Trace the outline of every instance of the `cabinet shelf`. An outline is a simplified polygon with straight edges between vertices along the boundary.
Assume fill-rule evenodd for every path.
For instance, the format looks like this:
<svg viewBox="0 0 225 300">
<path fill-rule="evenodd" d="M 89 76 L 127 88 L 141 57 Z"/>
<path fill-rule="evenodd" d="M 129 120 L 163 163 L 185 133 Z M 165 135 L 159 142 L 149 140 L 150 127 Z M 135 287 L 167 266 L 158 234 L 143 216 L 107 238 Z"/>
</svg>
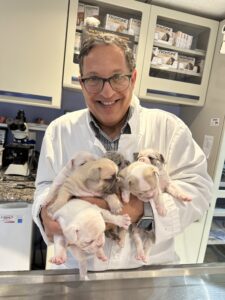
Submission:
<svg viewBox="0 0 225 300">
<path fill-rule="evenodd" d="M 186 54 L 187 55 L 191 55 L 201 57 L 205 57 L 206 53 L 206 51 L 198 49 L 194 50 L 191 49 L 179 48 L 175 46 L 166 44 L 159 42 L 154 42 L 153 46 L 154 45 L 156 47 L 164 48 L 165 49 L 175 51 Z"/>
<path fill-rule="evenodd" d="M 162 66 L 157 66 L 153 64 L 151 64 L 151 69 L 154 69 L 167 72 L 176 73 L 185 75 L 190 76 L 200 77 L 202 76 L 201 74 L 186 70 L 180 70 L 173 68 Z"/>
<path fill-rule="evenodd" d="M 214 212 L 213 216 L 214 214 L 214 217 L 225 217 L 225 208 L 215 208 Z M 224 200 L 225 202 L 225 199 Z"/>
</svg>

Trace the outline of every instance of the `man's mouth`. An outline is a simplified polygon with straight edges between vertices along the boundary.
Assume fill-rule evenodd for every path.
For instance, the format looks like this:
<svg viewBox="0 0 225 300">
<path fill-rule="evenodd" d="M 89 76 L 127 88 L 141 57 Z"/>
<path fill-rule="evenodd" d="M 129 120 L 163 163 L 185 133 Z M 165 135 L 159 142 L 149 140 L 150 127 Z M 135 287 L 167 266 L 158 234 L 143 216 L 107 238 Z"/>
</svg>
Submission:
<svg viewBox="0 0 225 300">
<path fill-rule="evenodd" d="M 109 101 L 111 102 L 107 101 L 98 101 L 99 103 L 105 106 L 110 106 L 115 104 L 118 100 L 114 100 L 116 101 Z"/>
</svg>

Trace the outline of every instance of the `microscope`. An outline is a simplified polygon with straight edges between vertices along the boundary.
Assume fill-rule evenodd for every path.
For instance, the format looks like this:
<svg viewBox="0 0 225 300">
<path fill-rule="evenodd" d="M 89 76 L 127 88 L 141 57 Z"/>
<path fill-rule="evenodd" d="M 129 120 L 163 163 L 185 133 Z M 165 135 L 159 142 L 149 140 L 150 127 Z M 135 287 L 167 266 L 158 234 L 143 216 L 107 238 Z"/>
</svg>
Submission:
<svg viewBox="0 0 225 300">
<path fill-rule="evenodd" d="M 34 144 L 29 144 L 29 132 L 24 111 L 23 110 L 19 110 L 15 119 L 8 118 L 6 121 L 8 128 L 12 135 L 13 142 L 5 146 L 3 154 L 3 167 L 7 167 L 4 173 L 6 175 L 13 175 L 30 176 L 30 168 L 34 152 Z"/>
</svg>

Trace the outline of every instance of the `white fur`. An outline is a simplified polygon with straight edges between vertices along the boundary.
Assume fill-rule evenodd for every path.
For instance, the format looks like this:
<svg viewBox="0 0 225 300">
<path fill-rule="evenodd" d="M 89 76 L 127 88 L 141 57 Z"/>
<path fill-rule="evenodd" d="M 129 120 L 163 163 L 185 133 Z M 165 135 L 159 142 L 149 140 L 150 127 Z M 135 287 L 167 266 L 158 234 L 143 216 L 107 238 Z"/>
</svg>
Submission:
<svg viewBox="0 0 225 300">
<path fill-rule="evenodd" d="M 127 215 L 113 215 L 108 211 L 102 209 L 83 200 L 77 199 L 73 199 L 68 202 L 53 215 L 54 219 L 58 221 L 63 231 L 63 236 L 54 236 L 55 255 L 50 260 L 52 263 L 59 264 L 65 263 L 67 258 L 67 247 L 69 246 L 73 254 L 76 258 L 79 264 L 80 276 L 81 280 L 87 278 L 87 255 L 95 255 L 100 259 L 104 261 L 108 259 L 107 258 L 104 252 L 103 248 L 105 241 L 105 222 L 109 222 L 124 228 L 124 229 L 128 229 L 130 222 L 130 217 Z"/>
</svg>

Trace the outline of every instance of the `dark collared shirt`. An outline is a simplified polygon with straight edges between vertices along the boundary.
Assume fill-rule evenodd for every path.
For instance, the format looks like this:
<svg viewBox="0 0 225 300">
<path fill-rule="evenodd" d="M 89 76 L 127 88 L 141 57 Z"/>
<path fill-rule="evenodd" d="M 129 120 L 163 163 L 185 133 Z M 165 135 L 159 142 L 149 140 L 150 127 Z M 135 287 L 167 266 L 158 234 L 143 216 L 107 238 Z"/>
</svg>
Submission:
<svg viewBox="0 0 225 300">
<path fill-rule="evenodd" d="M 105 134 L 97 123 L 94 117 L 90 112 L 89 115 L 89 122 L 91 127 L 95 134 L 95 135 L 103 145 L 105 147 L 106 151 L 117 151 L 118 149 L 119 140 L 122 133 L 123 134 L 131 134 L 131 129 L 129 123 L 128 123 L 132 115 L 133 111 L 133 107 L 130 107 L 127 116 L 127 118 L 123 126 L 119 135 L 113 139 L 112 139 Z"/>
</svg>

